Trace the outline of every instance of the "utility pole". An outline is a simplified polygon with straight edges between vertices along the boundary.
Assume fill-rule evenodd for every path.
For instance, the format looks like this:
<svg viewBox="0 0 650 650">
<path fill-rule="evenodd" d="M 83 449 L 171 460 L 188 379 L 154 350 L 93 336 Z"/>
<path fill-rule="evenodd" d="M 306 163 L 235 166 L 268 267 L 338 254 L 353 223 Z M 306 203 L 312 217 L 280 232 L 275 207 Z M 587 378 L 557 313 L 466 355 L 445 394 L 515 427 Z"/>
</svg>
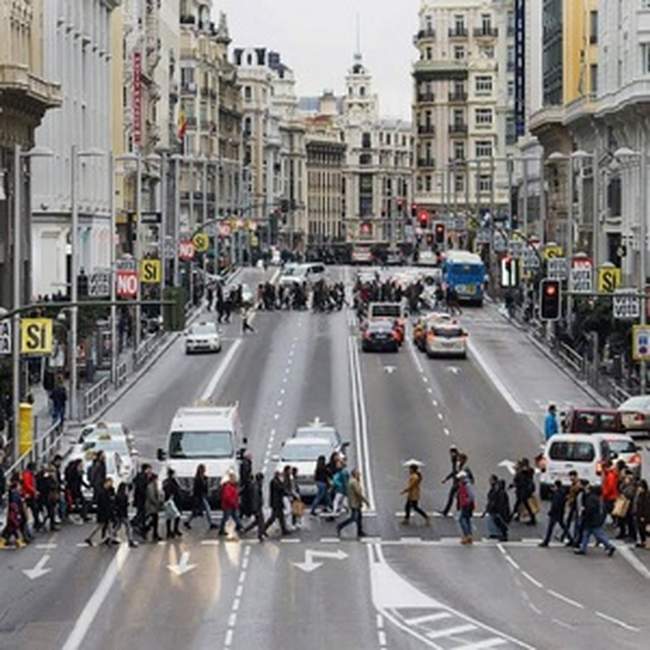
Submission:
<svg viewBox="0 0 650 650">
<path fill-rule="evenodd" d="M 112 303 L 116 303 L 116 249 L 115 244 L 116 222 L 115 197 L 115 183 L 114 179 L 115 169 L 114 153 L 108 151 L 109 195 L 110 227 L 110 265 L 111 271 L 110 298 Z M 110 309 L 111 313 L 111 380 L 114 386 L 117 382 L 118 335 L 117 328 L 117 308 L 115 304 L 112 304 Z"/>
<path fill-rule="evenodd" d="M 14 197 L 13 232 L 13 275 L 13 304 L 15 311 L 21 308 L 21 273 L 22 269 L 21 222 L 21 167 L 22 161 L 21 146 L 17 144 L 14 148 Z M 13 392 L 12 396 L 13 406 L 13 430 L 14 460 L 18 460 L 20 447 L 19 443 L 20 431 L 19 411 L 20 403 L 20 316 L 17 312 L 13 318 L 13 351 L 12 380 Z"/>
<path fill-rule="evenodd" d="M 641 203 L 640 226 L 639 230 L 640 236 L 640 266 L 639 289 L 645 297 L 646 292 L 647 264 L 647 221 L 648 217 L 647 160 L 647 132 L 645 122 L 641 125 L 640 151 L 641 159 L 640 163 L 641 177 Z M 640 384 L 641 394 L 645 396 L 647 385 L 647 364 L 645 360 L 641 360 L 640 365 Z M 647 325 L 647 316 L 646 301 L 642 300 L 642 305 L 640 321 L 642 326 Z"/>
<path fill-rule="evenodd" d="M 71 358 L 70 366 L 71 368 L 69 406 L 69 415 L 72 420 L 76 419 L 78 414 L 77 407 L 78 376 L 77 363 L 78 315 L 78 308 L 76 304 L 78 300 L 79 252 L 78 239 L 79 235 L 77 191 L 77 174 L 78 152 L 77 144 L 72 144 L 71 149 L 71 178 L 71 274 L 70 294 L 71 302 L 75 304 L 70 308 L 71 322 L 70 338 Z"/>
</svg>

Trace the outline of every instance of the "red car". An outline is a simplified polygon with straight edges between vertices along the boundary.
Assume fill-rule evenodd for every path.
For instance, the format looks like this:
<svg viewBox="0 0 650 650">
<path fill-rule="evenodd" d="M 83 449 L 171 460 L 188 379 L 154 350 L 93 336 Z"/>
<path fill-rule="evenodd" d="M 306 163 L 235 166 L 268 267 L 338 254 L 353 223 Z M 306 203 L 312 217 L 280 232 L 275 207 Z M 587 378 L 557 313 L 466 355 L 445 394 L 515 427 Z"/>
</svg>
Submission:
<svg viewBox="0 0 650 650">
<path fill-rule="evenodd" d="M 582 408 L 571 408 L 563 418 L 562 426 L 564 433 L 625 433 L 626 430 L 623 424 L 621 413 L 615 409 L 611 409 L 592 407 L 586 407 Z"/>
</svg>

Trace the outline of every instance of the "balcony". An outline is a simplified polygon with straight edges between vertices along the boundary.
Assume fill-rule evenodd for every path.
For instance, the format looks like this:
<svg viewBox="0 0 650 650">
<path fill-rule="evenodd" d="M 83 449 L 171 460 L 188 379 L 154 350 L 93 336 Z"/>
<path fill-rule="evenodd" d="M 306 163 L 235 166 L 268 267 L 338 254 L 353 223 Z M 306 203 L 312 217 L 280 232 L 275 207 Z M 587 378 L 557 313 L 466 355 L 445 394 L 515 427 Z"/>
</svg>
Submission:
<svg viewBox="0 0 650 650">
<path fill-rule="evenodd" d="M 417 96 L 417 102 L 420 103 L 431 103 L 435 102 L 435 94 L 431 92 L 424 92 L 422 93 L 418 93 Z"/>
<path fill-rule="evenodd" d="M 466 80 L 468 75 L 468 65 L 466 60 L 459 61 L 452 59 L 441 61 L 436 61 L 422 60 L 415 63 L 413 69 L 413 75 L 416 81 L 455 80 Z"/>
<path fill-rule="evenodd" d="M 453 28 L 450 28 L 448 32 L 449 38 L 464 39 L 468 37 L 468 32 L 467 28 L 458 26 Z"/>
<path fill-rule="evenodd" d="M 449 135 L 453 137 L 462 137 L 466 136 L 468 132 L 468 128 L 467 124 L 461 123 L 449 124 Z"/>
<path fill-rule="evenodd" d="M 417 160 L 417 167 L 420 169 L 435 169 L 435 160 L 432 158 L 422 158 Z"/>
<path fill-rule="evenodd" d="M 428 135 L 432 136 L 435 135 L 435 129 L 434 125 L 430 124 L 419 124 L 417 127 L 417 131 L 419 135 Z"/>
<path fill-rule="evenodd" d="M 206 86 L 202 86 L 200 90 L 200 93 L 201 97 L 207 98 L 209 96 L 210 92 L 210 88 Z"/>
<path fill-rule="evenodd" d="M 462 103 L 467 101 L 467 93 L 464 91 L 453 91 L 449 93 L 449 103 Z"/>
<path fill-rule="evenodd" d="M 197 89 L 196 83 L 192 82 L 186 82 L 181 84 L 181 93 L 184 95 L 196 95 Z"/>
<path fill-rule="evenodd" d="M 485 39 L 496 38 L 498 35 L 498 28 L 494 27 L 482 27 L 474 29 L 474 38 L 480 38 Z"/>
<path fill-rule="evenodd" d="M 181 15 L 180 18 L 180 24 L 183 25 L 192 25 L 196 24 L 196 17 L 192 15 Z"/>
<path fill-rule="evenodd" d="M 435 39 L 435 29 L 425 29 L 418 32 L 413 39 L 414 44 L 417 45 L 420 41 L 425 39 L 430 40 Z"/>
</svg>

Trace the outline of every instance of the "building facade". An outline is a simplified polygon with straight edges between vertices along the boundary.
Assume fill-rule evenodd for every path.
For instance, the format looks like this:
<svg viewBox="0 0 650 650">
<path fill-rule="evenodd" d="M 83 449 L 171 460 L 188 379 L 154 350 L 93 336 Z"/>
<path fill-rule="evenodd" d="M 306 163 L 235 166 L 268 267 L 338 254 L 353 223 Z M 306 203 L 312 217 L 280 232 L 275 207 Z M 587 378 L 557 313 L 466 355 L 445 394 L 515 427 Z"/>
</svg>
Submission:
<svg viewBox="0 0 650 650">
<path fill-rule="evenodd" d="M 21 223 L 22 227 L 20 233 L 15 233 L 11 225 L 13 221 L 14 171 L 14 148 L 17 144 L 27 151 L 35 145 L 35 131 L 48 111 L 61 105 L 62 100 L 59 86 L 45 75 L 45 66 L 43 4 L 42 0 L 1 0 L 0 5 L 0 165 L 3 171 L 0 193 L 0 305 L 9 309 L 14 302 L 13 279 L 14 242 L 20 237 L 21 303 L 28 304 L 33 296 L 32 279 L 31 210 L 30 205 L 31 185 L 27 162 L 23 166 L 22 182 L 19 189 L 22 198 Z M 67 21 L 69 16 L 65 13 L 57 16 Z"/>
<path fill-rule="evenodd" d="M 506 157 L 512 154 L 512 146 L 516 140 L 514 117 L 514 35 L 511 1 L 461 0 L 423 1 L 420 13 L 420 29 L 413 39 L 420 56 L 413 68 L 414 92 L 413 114 L 414 120 L 416 171 L 415 203 L 435 216 L 447 212 L 464 212 L 471 216 L 488 209 L 493 213 L 509 211 L 509 184 Z"/>
<path fill-rule="evenodd" d="M 109 166 L 107 154 L 111 149 L 111 41 L 110 30 L 111 12 L 117 7 L 118 1 L 66 2 L 62 0 L 53 0 L 44 4 L 43 23 L 44 71 L 48 78 L 55 79 L 60 85 L 63 99 L 61 109 L 48 112 L 35 134 L 36 144 L 54 152 L 53 159 L 34 160 L 32 164 L 33 183 L 32 192 L 33 293 L 44 297 L 59 292 L 66 294 L 70 285 L 71 191 L 71 152 L 73 144 L 83 156 L 77 160 L 77 203 L 79 215 L 79 268 L 90 274 L 94 269 L 110 267 L 110 225 Z M 92 150 L 105 154 L 91 157 L 84 155 Z"/>
</svg>

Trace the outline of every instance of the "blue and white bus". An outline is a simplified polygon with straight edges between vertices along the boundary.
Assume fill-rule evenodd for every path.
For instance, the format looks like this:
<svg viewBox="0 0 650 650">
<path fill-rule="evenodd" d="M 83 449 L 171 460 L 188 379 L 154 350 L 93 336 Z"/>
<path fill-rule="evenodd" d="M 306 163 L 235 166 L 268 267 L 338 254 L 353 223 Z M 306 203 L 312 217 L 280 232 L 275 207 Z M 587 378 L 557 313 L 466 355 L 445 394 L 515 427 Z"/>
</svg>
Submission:
<svg viewBox="0 0 650 650">
<path fill-rule="evenodd" d="M 446 257 L 443 266 L 443 281 L 448 285 L 454 287 L 458 295 L 459 301 L 472 303 L 479 306 L 483 306 L 484 288 L 486 271 L 484 263 L 479 255 L 461 250 L 451 250 L 446 253 Z"/>
</svg>

